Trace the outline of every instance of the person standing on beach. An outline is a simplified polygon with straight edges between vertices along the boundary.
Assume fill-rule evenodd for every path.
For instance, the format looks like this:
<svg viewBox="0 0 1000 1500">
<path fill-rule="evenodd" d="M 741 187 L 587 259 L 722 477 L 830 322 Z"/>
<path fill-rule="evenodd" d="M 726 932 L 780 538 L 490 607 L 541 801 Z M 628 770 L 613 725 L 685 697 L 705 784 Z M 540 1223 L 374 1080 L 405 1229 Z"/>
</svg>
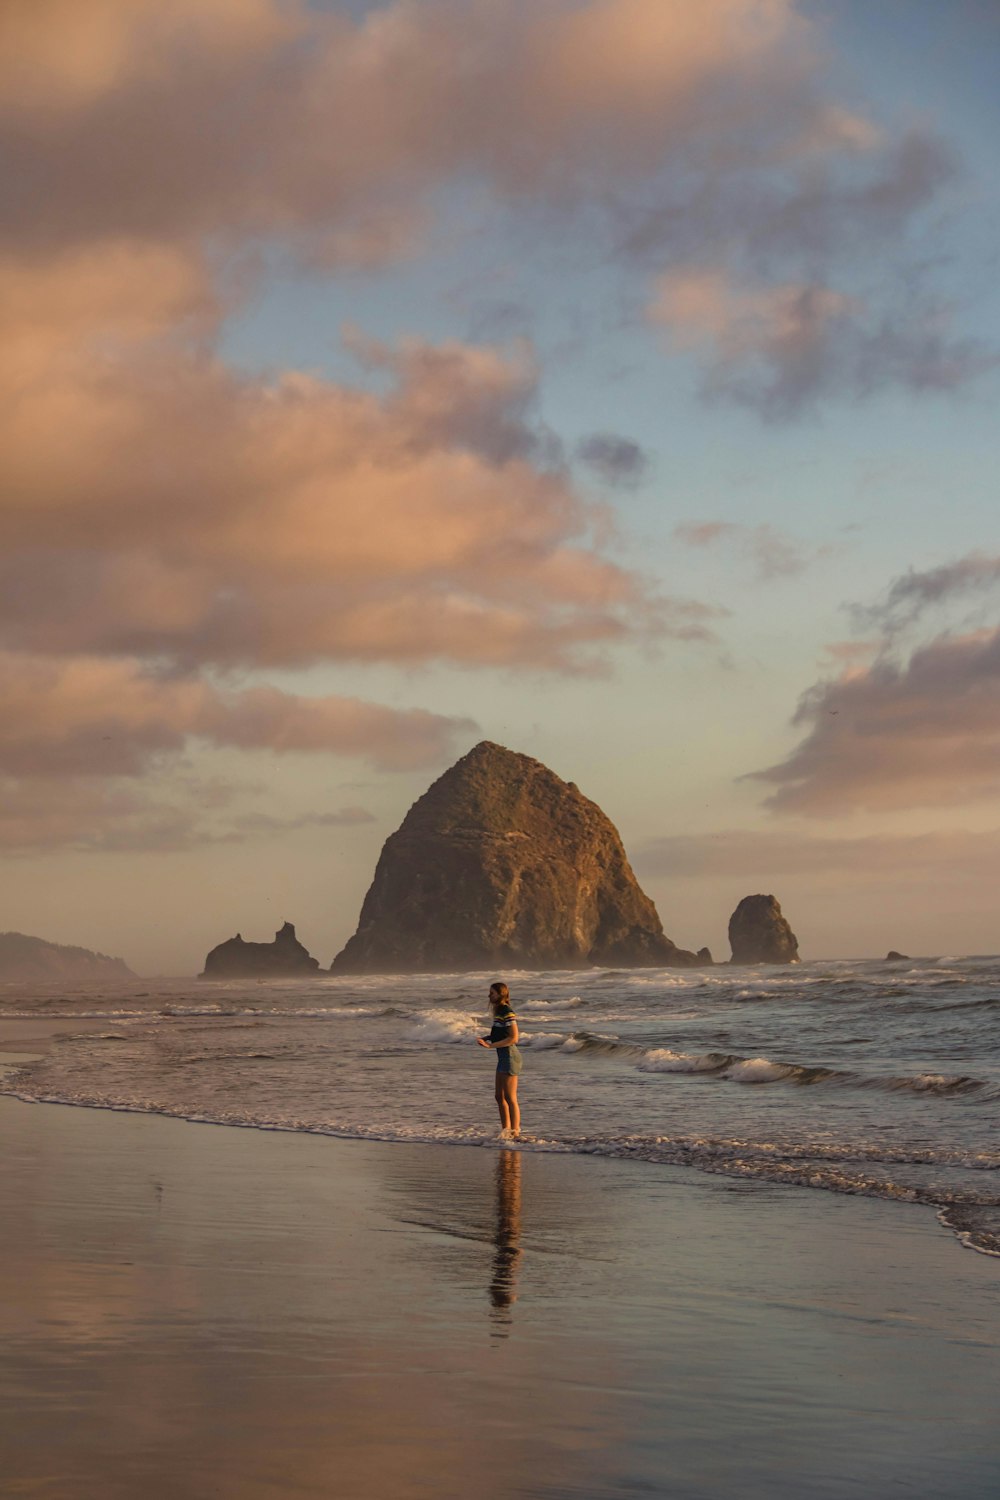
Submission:
<svg viewBox="0 0 1000 1500">
<path fill-rule="evenodd" d="M 522 1059 L 517 1044 L 519 1032 L 516 1017 L 510 1005 L 508 985 L 496 980 L 489 990 L 489 1004 L 492 1024 L 489 1036 L 476 1038 L 478 1045 L 496 1050 L 497 1056 L 495 1094 L 502 1131 L 517 1138 L 520 1131 L 520 1116 L 517 1093 L 519 1075 L 522 1068 Z"/>
</svg>

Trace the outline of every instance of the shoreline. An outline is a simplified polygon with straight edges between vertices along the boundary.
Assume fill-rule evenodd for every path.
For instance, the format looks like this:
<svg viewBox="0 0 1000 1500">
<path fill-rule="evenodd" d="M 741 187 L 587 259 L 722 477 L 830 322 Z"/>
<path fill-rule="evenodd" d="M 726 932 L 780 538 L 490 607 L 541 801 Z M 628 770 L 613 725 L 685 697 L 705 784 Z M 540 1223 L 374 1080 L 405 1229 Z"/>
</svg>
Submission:
<svg viewBox="0 0 1000 1500">
<path fill-rule="evenodd" d="M 7 1085 L 7 1076 L 23 1063 L 38 1059 L 55 1034 L 20 1039 L 21 1047 L 36 1046 L 33 1052 L 11 1049 L 0 1027 L 0 1109 L 6 1100 L 27 1107 L 85 1110 L 105 1114 L 155 1119 L 200 1127 L 387 1147 L 418 1147 L 428 1149 L 483 1150 L 500 1149 L 526 1155 L 581 1160 L 616 1162 L 663 1172 L 676 1173 L 695 1182 L 708 1178 L 749 1189 L 792 1191 L 812 1197 L 848 1199 L 864 1203 L 875 1203 L 932 1217 L 959 1249 L 990 1260 L 1000 1259 L 1000 1247 L 976 1242 L 974 1230 L 950 1221 L 949 1214 L 961 1212 L 933 1201 L 870 1189 L 840 1188 L 835 1183 L 809 1184 L 789 1178 L 729 1170 L 722 1164 L 653 1160 L 626 1147 L 598 1152 L 583 1145 L 524 1135 L 517 1141 L 505 1141 L 489 1129 L 464 1139 L 386 1133 L 384 1128 L 317 1126 L 270 1121 L 211 1117 L 137 1104 L 31 1096 Z"/>
<path fill-rule="evenodd" d="M 152 1114 L 0 1101 L 0 1184 L 17 1210 L 0 1223 L 0 1261 L 20 1299 L 0 1313 L 0 1361 L 10 1418 L 4 1470 L 14 1489 L 47 1500 L 280 1499 L 289 1494 L 465 1498 L 472 1474 L 483 1500 L 536 1496 L 607 1500 L 646 1491 L 699 1500 L 785 1500 L 887 1492 L 987 1500 L 1000 1484 L 1000 1448 L 991 1380 L 1000 1348 L 1000 1307 L 993 1270 L 981 1257 L 960 1255 L 951 1234 L 900 1204 L 812 1193 L 620 1160 L 486 1148 L 471 1152 L 285 1132 L 219 1129 Z"/>
</svg>

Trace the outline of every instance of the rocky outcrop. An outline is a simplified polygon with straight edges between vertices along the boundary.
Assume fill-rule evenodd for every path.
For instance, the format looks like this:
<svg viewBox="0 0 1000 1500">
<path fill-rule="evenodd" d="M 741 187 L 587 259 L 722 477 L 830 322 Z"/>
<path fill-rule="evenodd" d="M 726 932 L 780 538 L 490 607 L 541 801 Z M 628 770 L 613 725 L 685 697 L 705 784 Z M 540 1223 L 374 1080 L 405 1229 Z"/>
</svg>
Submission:
<svg viewBox="0 0 1000 1500">
<path fill-rule="evenodd" d="M 291 977 L 318 972 L 319 964 L 297 939 L 294 926 L 286 921 L 270 943 L 245 942 L 239 934 L 215 947 L 206 957 L 204 972 L 200 977 L 207 979 L 244 977 Z"/>
<path fill-rule="evenodd" d="M 743 898 L 730 918 L 728 931 L 732 955 L 731 962 L 735 964 L 754 964 L 758 963 L 789 964 L 799 961 L 797 940 L 782 912 L 780 905 L 773 895 L 756 894 Z"/>
<path fill-rule="evenodd" d="M 456 763 L 417 801 L 384 846 L 353 937 L 331 965 L 335 973 L 497 970 L 513 967 L 543 969 L 591 966 L 693 966 L 699 961 L 665 936 L 653 903 L 638 886 L 616 829 L 600 808 L 538 761 L 485 741 Z"/>
<path fill-rule="evenodd" d="M 904 954 L 894 950 L 890 950 L 887 954 L 884 962 L 909 961 L 909 955 Z"/>
<path fill-rule="evenodd" d="M 105 982 L 130 979 L 136 977 L 122 959 L 79 947 L 56 944 L 39 938 L 14 932 L 0 933 L 0 982 L 51 981 L 61 983 Z"/>
</svg>

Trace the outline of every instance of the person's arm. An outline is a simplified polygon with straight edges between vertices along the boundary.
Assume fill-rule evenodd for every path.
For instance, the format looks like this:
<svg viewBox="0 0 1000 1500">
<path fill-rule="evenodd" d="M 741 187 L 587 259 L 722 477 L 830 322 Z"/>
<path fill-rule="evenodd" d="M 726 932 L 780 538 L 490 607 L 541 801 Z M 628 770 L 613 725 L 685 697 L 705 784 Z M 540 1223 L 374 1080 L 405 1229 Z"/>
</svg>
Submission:
<svg viewBox="0 0 1000 1500">
<path fill-rule="evenodd" d="M 488 1038 L 477 1038 L 477 1044 L 492 1049 L 506 1048 L 517 1044 L 519 1034 L 516 1019 L 512 1017 L 507 1021 L 508 1033 L 507 1037 L 493 1041 Z"/>
</svg>

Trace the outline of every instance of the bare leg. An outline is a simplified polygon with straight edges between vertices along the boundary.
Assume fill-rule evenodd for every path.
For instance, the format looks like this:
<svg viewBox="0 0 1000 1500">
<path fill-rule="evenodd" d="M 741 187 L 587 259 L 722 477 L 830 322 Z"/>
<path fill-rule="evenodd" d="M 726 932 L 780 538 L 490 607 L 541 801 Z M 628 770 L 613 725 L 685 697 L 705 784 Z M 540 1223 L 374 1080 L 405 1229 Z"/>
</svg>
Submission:
<svg viewBox="0 0 1000 1500">
<path fill-rule="evenodd" d="M 520 1127 L 520 1115 L 517 1092 L 518 1086 L 518 1079 L 516 1075 L 505 1075 L 503 1079 L 504 1100 L 507 1110 L 509 1127 L 515 1136 L 519 1135 Z M 498 1078 L 498 1088 L 501 1086 Z"/>
<path fill-rule="evenodd" d="M 505 1090 L 505 1084 L 510 1081 L 506 1075 L 496 1074 L 495 1097 L 497 1103 L 501 1127 L 504 1130 L 511 1130 L 511 1118 L 508 1099 Z"/>
</svg>

